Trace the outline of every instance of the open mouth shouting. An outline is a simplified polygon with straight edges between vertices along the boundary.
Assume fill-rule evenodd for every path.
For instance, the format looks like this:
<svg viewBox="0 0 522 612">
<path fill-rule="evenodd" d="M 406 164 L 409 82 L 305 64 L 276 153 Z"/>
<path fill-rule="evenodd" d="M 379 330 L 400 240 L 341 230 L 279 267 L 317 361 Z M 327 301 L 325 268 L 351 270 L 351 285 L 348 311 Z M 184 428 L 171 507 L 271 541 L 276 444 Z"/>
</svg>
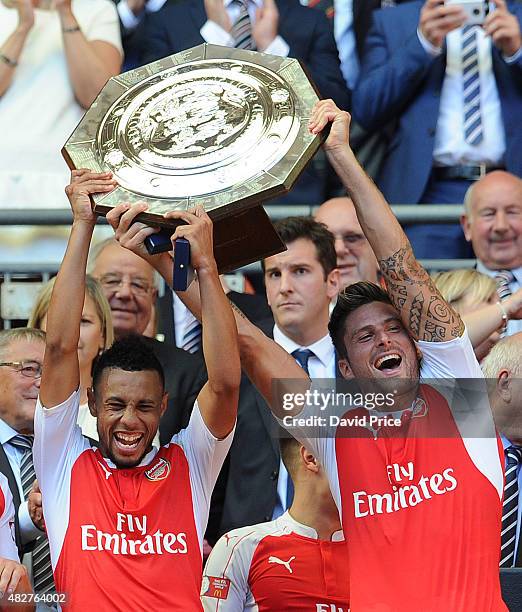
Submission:
<svg viewBox="0 0 522 612">
<path fill-rule="evenodd" d="M 378 370 L 385 376 L 395 376 L 399 374 L 401 370 L 401 366 L 403 359 L 399 353 L 395 352 L 391 352 L 384 355 L 379 356 L 374 362 L 374 368 Z"/>
<path fill-rule="evenodd" d="M 117 449 L 120 454 L 133 455 L 136 451 L 144 438 L 144 434 L 137 432 L 115 432 L 113 435 L 114 442 Z"/>
</svg>

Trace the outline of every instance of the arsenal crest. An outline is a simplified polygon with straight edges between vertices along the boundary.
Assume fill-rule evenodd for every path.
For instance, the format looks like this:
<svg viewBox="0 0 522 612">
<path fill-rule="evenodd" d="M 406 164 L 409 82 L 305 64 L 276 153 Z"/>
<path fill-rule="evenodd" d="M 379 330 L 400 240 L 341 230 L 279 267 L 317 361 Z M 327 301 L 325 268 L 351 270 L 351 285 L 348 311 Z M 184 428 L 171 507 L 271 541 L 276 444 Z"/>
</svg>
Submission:
<svg viewBox="0 0 522 612">
<path fill-rule="evenodd" d="M 156 464 L 145 472 L 145 477 L 151 481 L 160 481 L 165 479 L 170 473 L 171 469 L 171 465 L 168 460 L 163 458 L 159 458 Z"/>
</svg>

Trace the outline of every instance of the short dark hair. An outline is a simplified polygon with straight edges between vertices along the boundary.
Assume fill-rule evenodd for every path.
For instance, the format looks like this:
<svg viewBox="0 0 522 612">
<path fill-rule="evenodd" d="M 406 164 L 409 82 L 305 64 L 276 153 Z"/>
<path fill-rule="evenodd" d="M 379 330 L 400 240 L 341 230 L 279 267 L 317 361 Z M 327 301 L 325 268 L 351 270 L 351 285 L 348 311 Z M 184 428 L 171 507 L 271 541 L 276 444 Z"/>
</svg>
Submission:
<svg viewBox="0 0 522 612">
<path fill-rule="evenodd" d="M 331 315 L 328 327 L 331 338 L 338 355 L 343 359 L 347 359 L 348 357 L 344 341 L 345 331 L 345 323 L 348 316 L 353 312 L 360 307 L 373 302 L 380 302 L 394 306 L 387 292 L 378 285 L 365 281 L 360 281 L 346 287 L 343 291 L 339 293 L 336 304 Z"/>
<path fill-rule="evenodd" d="M 147 371 L 156 371 L 160 378 L 163 389 L 165 385 L 164 371 L 161 364 L 155 355 L 152 349 L 140 335 L 132 334 L 118 340 L 108 349 L 100 354 L 100 356 L 93 362 L 92 379 L 93 390 L 99 381 L 102 374 L 105 369 L 119 369 L 130 372 Z"/>
<path fill-rule="evenodd" d="M 289 477 L 294 478 L 300 457 L 299 450 L 302 444 L 292 436 L 285 432 L 285 434 L 279 438 L 279 443 L 281 458 L 284 465 L 289 474 Z"/>
<path fill-rule="evenodd" d="M 317 258 L 323 269 L 325 279 L 331 271 L 337 267 L 337 259 L 335 249 L 335 239 L 333 235 L 324 224 L 320 223 L 310 216 L 292 216 L 277 221 L 274 226 L 282 240 L 287 245 L 301 238 L 309 240 L 314 244 L 317 254 Z M 263 272 L 265 271 L 264 259 L 262 262 Z"/>
</svg>

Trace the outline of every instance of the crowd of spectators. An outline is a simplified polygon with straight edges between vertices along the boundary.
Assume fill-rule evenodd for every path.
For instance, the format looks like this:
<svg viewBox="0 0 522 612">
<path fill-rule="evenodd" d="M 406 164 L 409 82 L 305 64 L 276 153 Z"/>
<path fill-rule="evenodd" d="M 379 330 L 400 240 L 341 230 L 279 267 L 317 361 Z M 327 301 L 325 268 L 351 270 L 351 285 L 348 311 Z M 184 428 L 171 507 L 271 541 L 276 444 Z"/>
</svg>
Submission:
<svg viewBox="0 0 522 612">
<path fill-rule="evenodd" d="M 232 30 L 243 9 L 251 22 L 250 49 L 297 58 L 306 66 L 322 97 L 351 113 L 350 147 L 390 204 L 463 204 L 460 224 L 410 224 L 404 228 L 417 259 L 476 259 L 474 268 L 435 272 L 423 283 L 456 314 L 454 319 L 444 319 L 440 310 L 424 312 L 422 301 L 411 303 L 410 336 L 425 341 L 430 328 L 436 343 L 462 319 L 476 358 L 489 382 L 489 399 L 505 455 L 504 505 L 498 539 L 500 567 L 522 567 L 522 546 L 519 546 L 522 500 L 522 5 L 506 0 L 493 0 L 482 24 L 470 27 L 460 6 L 439 0 L 0 0 L 0 208 L 65 208 L 64 186 L 70 181 L 59 150 L 109 77 L 205 42 L 236 46 Z M 267 609 L 292 609 L 270 599 L 286 582 L 266 587 L 261 570 L 252 573 L 261 552 L 277 566 L 285 580 L 298 553 L 310 560 L 306 581 L 313 583 L 318 609 L 349 609 L 349 589 L 321 590 L 314 567 L 321 566 L 325 582 L 345 581 L 346 525 L 335 509 L 318 448 L 312 451 L 294 440 L 278 440 L 281 425 L 271 411 L 271 402 L 247 367 L 237 381 L 237 418 L 233 438 L 229 428 L 217 435 L 209 424 L 219 393 L 216 373 L 227 370 L 211 353 L 218 346 L 219 323 L 208 314 L 209 302 L 196 307 L 168 288 L 169 277 L 128 243 L 123 217 L 111 219 L 116 236 L 91 247 L 88 258 L 75 260 L 88 273 L 82 282 L 83 309 L 79 311 L 77 341 L 73 324 L 60 342 L 56 314 L 68 311 L 55 299 L 48 372 L 66 363 L 64 390 L 44 394 L 53 405 L 78 404 L 77 422 L 89 448 L 106 450 L 98 421 L 93 376 L 101 355 L 115 343 L 139 338 L 143 359 L 163 373 L 165 394 L 151 440 L 153 450 L 168 464 L 174 457 L 156 450 L 176 439 L 186 453 L 189 471 L 194 469 L 195 452 L 186 431 L 201 443 L 199 430 L 203 422 L 207 444 L 220 449 L 219 458 L 208 460 L 212 475 L 189 485 L 204 559 L 211 553 L 202 586 L 204 609 L 242 610 L 264 599 Z M 289 194 L 273 202 L 284 206 L 306 204 L 315 207 L 314 217 L 289 216 L 275 224 L 287 250 L 262 260 L 264 291 L 257 294 L 231 291 L 223 278 L 217 290 L 213 270 L 207 294 L 222 308 L 221 293 L 312 379 L 338 379 L 353 374 L 332 337 L 331 313 L 348 288 L 389 292 L 396 309 L 405 308 L 406 288 L 396 303 L 392 294 L 404 279 L 391 275 L 335 155 L 321 153 L 309 164 Z M 68 578 L 49 549 L 43 494 L 36 478 L 33 449 L 36 410 L 55 278 L 40 291 L 26 328 L 0 332 L 0 527 L 11 503 L 14 510 L 13 538 L 35 593 L 55 593 L 51 565 L 62 585 Z M 87 174 L 74 176 L 67 193 L 75 217 L 77 251 L 86 254 L 91 242 L 77 228 L 86 223 Z M 161 341 L 156 338 L 160 292 L 167 306 L 167 334 Z M 0 591 L 7 591 L 6 575 L 20 577 L 18 564 L 7 564 Z M 416 311 L 427 320 L 424 338 L 414 332 Z M 249 350 L 237 320 L 241 359 Z M 125 368 L 117 349 L 107 368 Z M 302 583 L 287 588 L 289 603 L 304 587 Z M 241 542 L 235 559 L 229 548 L 230 537 Z M 61 278 L 72 277 L 72 254 Z M 37 465 L 45 454 L 41 447 L 34 453 Z M 202 278 L 206 278 L 207 262 L 200 264 Z M 65 283 L 54 293 L 64 299 Z M 22 574 L 19 590 L 29 590 Z"/>
</svg>

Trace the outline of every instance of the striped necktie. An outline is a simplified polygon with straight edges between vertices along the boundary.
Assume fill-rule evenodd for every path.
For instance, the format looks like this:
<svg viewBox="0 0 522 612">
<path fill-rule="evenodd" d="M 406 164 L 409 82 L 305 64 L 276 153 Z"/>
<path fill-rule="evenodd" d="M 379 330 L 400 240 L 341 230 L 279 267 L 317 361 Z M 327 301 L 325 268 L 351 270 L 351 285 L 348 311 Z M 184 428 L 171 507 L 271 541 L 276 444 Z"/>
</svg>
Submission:
<svg viewBox="0 0 522 612">
<path fill-rule="evenodd" d="M 201 345 L 202 328 L 201 324 L 197 319 L 193 318 L 191 322 L 187 326 L 184 333 L 182 341 L 181 348 L 191 353 L 195 353 L 200 349 Z"/>
<path fill-rule="evenodd" d="M 462 31 L 461 47 L 462 51 L 463 93 L 464 102 L 463 106 L 464 134 L 465 140 L 468 144 L 476 146 L 482 142 L 483 138 L 483 130 L 481 113 L 480 92 L 480 78 L 478 60 L 478 51 L 477 30 L 477 26 L 463 26 Z"/>
<path fill-rule="evenodd" d="M 522 459 L 522 448 L 518 446 L 510 446 L 505 449 L 505 478 L 503 508 L 502 517 L 500 567 L 513 567 L 515 564 L 515 551 L 518 511 L 518 498 L 519 494 L 518 477 L 517 471 Z"/>
<path fill-rule="evenodd" d="M 32 553 L 33 581 L 35 593 L 42 594 L 55 592 L 48 540 L 46 536 L 40 536 L 36 540 Z M 36 478 L 32 455 L 33 437 L 24 435 L 15 435 L 8 443 L 23 452 L 20 467 L 20 477 L 24 498 L 27 499 Z"/>
<path fill-rule="evenodd" d="M 514 280 L 514 276 L 512 272 L 508 270 L 501 270 L 495 273 L 495 278 L 497 285 L 497 294 L 500 300 L 502 301 L 506 299 L 512 295 L 512 292 L 509 286 Z"/>
<path fill-rule="evenodd" d="M 232 38 L 234 41 L 234 47 L 237 48 L 249 50 L 256 50 L 252 34 L 252 26 L 248 10 L 248 0 L 235 0 L 235 2 L 239 7 L 239 17 L 233 25 L 230 33 Z"/>
</svg>

